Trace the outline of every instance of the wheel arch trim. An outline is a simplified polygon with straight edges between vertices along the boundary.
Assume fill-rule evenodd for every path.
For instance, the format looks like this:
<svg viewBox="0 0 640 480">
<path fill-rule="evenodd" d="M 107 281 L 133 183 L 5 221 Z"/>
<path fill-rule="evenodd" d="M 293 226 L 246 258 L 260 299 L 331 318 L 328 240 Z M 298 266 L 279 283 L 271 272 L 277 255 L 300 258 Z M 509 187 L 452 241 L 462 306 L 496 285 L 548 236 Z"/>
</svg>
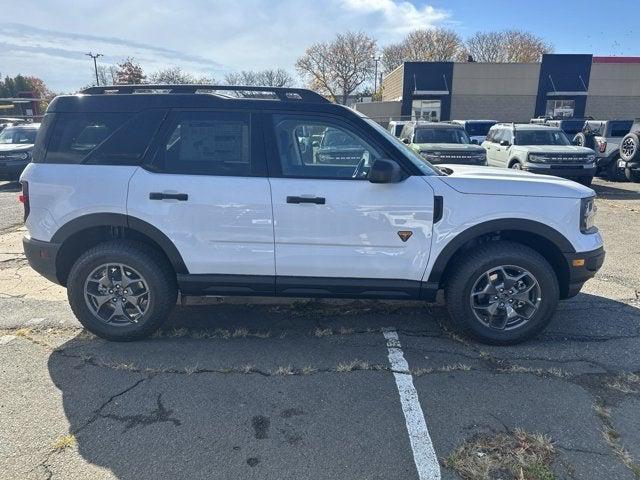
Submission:
<svg viewBox="0 0 640 480">
<path fill-rule="evenodd" d="M 180 253 L 173 242 L 161 231 L 156 227 L 145 221 L 138 218 L 123 214 L 113 213 L 93 213 L 74 218 L 59 228 L 52 238 L 50 242 L 62 245 L 66 240 L 75 234 L 84 230 L 94 227 L 124 227 L 146 236 L 155 242 L 162 250 L 168 258 L 177 273 L 185 274 L 189 273 L 185 263 Z"/>
<path fill-rule="evenodd" d="M 431 284 L 440 284 L 446 268 L 451 260 L 459 250 L 470 241 L 488 234 L 503 231 L 518 231 L 538 235 L 547 239 L 558 248 L 561 253 L 575 253 L 576 251 L 574 247 L 568 239 L 561 233 L 555 229 L 549 226 L 533 220 L 514 218 L 507 218 L 487 221 L 473 226 L 459 233 L 452 239 L 447 244 L 438 255 L 429 274 L 427 282 Z"/>
</svg>

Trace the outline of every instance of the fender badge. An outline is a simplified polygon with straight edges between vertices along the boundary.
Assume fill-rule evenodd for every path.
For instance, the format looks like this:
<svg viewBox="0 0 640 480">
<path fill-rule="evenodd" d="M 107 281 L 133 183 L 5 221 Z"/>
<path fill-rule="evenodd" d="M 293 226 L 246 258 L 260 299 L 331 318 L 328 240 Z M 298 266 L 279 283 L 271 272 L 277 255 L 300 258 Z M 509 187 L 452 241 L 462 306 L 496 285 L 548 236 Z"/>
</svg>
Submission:
<svg viewBox="0 0 640 480">
<path fill-rule="evenodd" d="M 398 235 L 403 242 L 406 242 L 412 235 L 412 231 L 398 231 Z"/>
</svg>

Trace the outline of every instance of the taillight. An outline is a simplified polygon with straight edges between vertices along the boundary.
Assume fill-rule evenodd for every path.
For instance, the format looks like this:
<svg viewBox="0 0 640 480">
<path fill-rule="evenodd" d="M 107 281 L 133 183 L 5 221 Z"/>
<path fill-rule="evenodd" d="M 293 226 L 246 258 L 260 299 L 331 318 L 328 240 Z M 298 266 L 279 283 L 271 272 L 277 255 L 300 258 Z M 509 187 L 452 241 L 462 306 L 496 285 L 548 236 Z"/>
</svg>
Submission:
<svg viewBox="0 0 640 480">
<path fill-rule="evenodd" d="M 600 153 L 604 153 L 606 151 L 607 143 L 605 140 L 600 139 L 596 139 L 597 146 Z"/>
<path fill-rule="evenodd" d="M 24 220 L 25 222 L 30 212 L 29 191 L 28 182 L 25 181 L 21 182 L 22 188 L 22 194 L 17 199 L 23 204 L 24 208 Z"/>
</svg>

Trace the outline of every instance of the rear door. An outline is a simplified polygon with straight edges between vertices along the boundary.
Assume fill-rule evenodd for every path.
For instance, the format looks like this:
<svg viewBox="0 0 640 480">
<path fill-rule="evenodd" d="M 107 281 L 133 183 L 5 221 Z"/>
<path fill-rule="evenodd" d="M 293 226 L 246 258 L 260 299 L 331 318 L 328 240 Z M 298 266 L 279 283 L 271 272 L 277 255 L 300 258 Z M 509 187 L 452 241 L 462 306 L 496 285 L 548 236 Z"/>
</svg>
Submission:
<svg viewBox="0 0 640 480">
<path fill-rule="evenodd" d="M 273 293 L 274 250 L 271 199 L 264 154 L 262 131 L 255 112 L 244 111 L 194 110 L 173 110 L 145 167 L 137 170 L 130 182 L 127 206 L 129 216 L 149 223 L 166 235 L 178 249 L 190 274 L 208 274 L 211 284 L 246 284 L 249 276 L 261 276 L 251 280 L 259 291 L 246 293 Z"/>
<path fill-rule="evenodd" d="M 282 295 L 307 293 L 341 295 L 354 288 L 360 293 L 384 290 L 388 293 L 396 289 L 399 297 L 406 293 L 405 285 L 418 289 L 429 256 L 435 195 L 429 185 L 420 176 L 411 176 L 397 184 L 372 184 L 366 178 L 370 165 L 385 154 L 372 138 L 342 117 L 319 114 L 265 114 L 265 124 L 270 126 L 267 139 L 274 217 L 276 273 L 277 291 Z M 344 136 L 343 146 L 347 152 L 360 151 L 360 160 L 354 163 L 351 155 L 333 155 L 330 160 L 324 158 L 320 145 L 325 135 L 335 135 L 337 131 Z M 320 144 L 313 142 L 312 138 L 320 138 Z"/>
</svg>

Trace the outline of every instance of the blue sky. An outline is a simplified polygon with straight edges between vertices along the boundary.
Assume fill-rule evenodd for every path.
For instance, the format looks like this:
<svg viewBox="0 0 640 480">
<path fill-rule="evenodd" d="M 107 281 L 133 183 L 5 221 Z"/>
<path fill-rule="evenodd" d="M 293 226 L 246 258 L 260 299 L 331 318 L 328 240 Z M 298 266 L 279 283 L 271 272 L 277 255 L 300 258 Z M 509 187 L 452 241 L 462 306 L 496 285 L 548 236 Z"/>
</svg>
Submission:
<svg viewBox="0 0 640 480">
<path fill-rule="evenodd" d="M 640 55 L 640 29 L 633 30 L 638 18 L 637 12 L 629 15 L 629 1 L 554 0 L 517 1 L 497 0 L 435 0 L 426 2 L 414 0 L 191 0 L 182 2 L 157 0 L 40 0 L 26 15 L 22 2 L 4 2 L 0 28 L 0 75 L 28 74 L 39 76 L 55 91 L 74 91 L 92 82 L 93 69 L 90 59 L 83 54 L 89 51 L 104 53 L 104 63 L 113 63 L 132 55 L 148 73 L 167 66 L 179 65 L 186 71 L 219 79 L 227 72 L 243 69 L 284 68 L 294 73 L 294 62 L 311 43 L 330 39 L 337 33 L 349 30 L 362 30 L 377 38 L 380 47 L 399 40 L 414 28 L 442 26 L 454 29 L 465 37 L 479 30 L 499 30 L 509 28 L 520 28 L 532 31 L 552 43 L 557 53 L 592 53 L 600 55 Z"/>
</svg>

